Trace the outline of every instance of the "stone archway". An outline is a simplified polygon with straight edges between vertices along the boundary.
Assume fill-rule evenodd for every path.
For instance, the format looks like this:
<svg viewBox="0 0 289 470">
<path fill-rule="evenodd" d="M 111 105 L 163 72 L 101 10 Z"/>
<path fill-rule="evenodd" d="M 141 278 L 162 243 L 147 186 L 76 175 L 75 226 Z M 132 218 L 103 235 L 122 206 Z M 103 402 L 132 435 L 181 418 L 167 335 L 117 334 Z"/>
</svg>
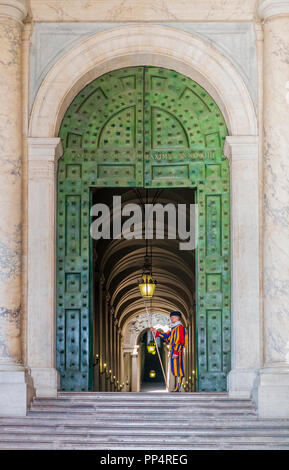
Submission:
<svg viewBox="0 0 289 470">
<path fill-rule="evenodd" d="M 139 354 L 139 338 L 142 332 L 150 327 L 148 315 L 144 312 L 137 314 L 128 320 L 127 320 L 123 326 L 122 341 L 122 355 L 123 359 L 122 372 L 122 377 L 125 384 L 127 380 L 126 371 L 129 370 L 131 378 L 130 386 L 132 391 L 139 391 L 140 387 L 140 377 Z M 168 327 L 169 321 L 169 316 L 165 313 L 152 313 L 151 318 L 151 324 L 156 328 L 162 328 L 165 332 Z"/>
<path fill-rule="evenodd" d="M 233 286 L 232 314 L 233 370 L 230 375 L 229 386 L 230 392 L 239 396 L 248 396 L 251 391 L 256 369 L 260 364 L 259 337 L 259 305 L 258 234 L 258 165 L 257 124 L 253 105 L 246 86 L 233 66 L 224 56 L 200 39 L 172 28 L 154 25 L 134 25 L 110 30 L 87 39 L 64 56 L 47 75 L 40 88 L 33 106 L 30 125 L 29 152 L 29 190 L 28 211 L 29 215 L 28 278 L 29 289 L 28 322 L 28 363 L 31 368 L 38 395 L 57 394 L 57 373 L 55 367 L 55 167 L 61 151 L 59 139 L 55 137 L 66 109 L 73 98 L 87 83 L 107 71 L 130 65 L 150 64 L 173 69 L 197 81 L 211 94 L 223 112 L 231 137 L 227 138 L 227 152 L 231 160 L 232 208 L 232 268 Z M 252 335 L 251 351 L 247 346 L 247 327 L 249 320 L 253 326 L 250 331 Z M 43 277 L 43 261 L 48 267 Z M 42 313 L 41 323 L 37 317 L 40 309 Z M 43 229 L 38 224 L 39 216 L 43 222 Z M 252 219 L 256 221 L 255 227 L 251 223 Z"/>
<path fill-rule="evenodd" d="M 68 106 L 81 89 L 93 80 L 107 72 L 121 68 L 146 64 L 175 70 L 196 81 L 207 90 L 220 108 L 225 118 L 230 135 L 241 136 L 257 135 L 257 121 L 253 103 L 245 84 L 239 74 L 227 58 L 203 40 L 192 35 L 166 26 L 154 25 L 135 25 L 116 28 L 95 35 L 87 39 L 63 56 L 48 73 L 41 86 L 34 102 L 30 122 L 29 137 L 53 137 L 57 136 L 61 121 Z"/>
</svg>

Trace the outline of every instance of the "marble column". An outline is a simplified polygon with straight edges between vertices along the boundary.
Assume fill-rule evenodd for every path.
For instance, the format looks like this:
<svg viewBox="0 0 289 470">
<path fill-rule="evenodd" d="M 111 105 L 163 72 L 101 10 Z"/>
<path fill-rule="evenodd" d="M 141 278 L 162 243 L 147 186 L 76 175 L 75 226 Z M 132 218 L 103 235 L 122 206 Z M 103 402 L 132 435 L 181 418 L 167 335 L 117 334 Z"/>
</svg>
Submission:
<svg viewBox="0 0 289 470">
<path fill-rule="evenodd" d="M 263 198 L 264 214 L 263 259 L 264 317 L 264 348 L 263 353 L 264 363 L 259 372 L 256 398 L 259 416 L 270 418 L 289 418 L 289 157 L 289 133 L 288 129 L 289 103 L 288 95 L 289 81 L 289 0 L 261 0 L 259 4 L 259 14 L 264 24 L 264 164 L 263 168 L 264 176 L 264 194 Z"/>
<path fill-rule="evenodd" d="M 0 137 L 0 157 L 1 163 L 0 186 L 0 216 L 1 220 L 0 229 L 0 415 L 25 415 L 27 406 L 34 392 L 32 383 L 27 370 L 23 367 L 22 357 L 21 334 L 21 319 L 22 311 L 21 298 L 22 294 L 21 283 L 22 227 L 22 182 L 21 178 L 22 160 L 22 91 L 21 42 L 23 22 L 27 15 L 27 8 L 25 0 L 0 0 Z"/>
<path fill-rule="evenodd" d="M 112 367 L 113 371 L 113 376 L 115 377 L 114 381 L 114 385 L 113 390 L 115 391 L 116 386 L 115 381 L 116 383 L 116 334 L 117 320 L 115 316 L 115 310 L 113 306 L 112 311 L 112 337 L 113 355 L 113 363 Z"/>
<path fill-rule="evenodd" d="M 188 354 L 187 375 L 189 383 L 189 390 L 191 393 L 192 389 L 192 376 L 193 378 L 192 371 L 192 359 L 191 348 L 191 344 L 188 348 Z M 190 328 L 192 327 L 188 326 L 188 330 L 190 330 Z M 191 339 L 191 335 L 189 331 L 189 335 Z"/>
<path fill-rule="evenodd" d="M 100 391 L 100 341 L 99 318 L 99 313 L 98 284 L 94 281 L 93 294 L 94 299 L 93 304 L 93 313 L 94 311 L 93 318 L 93 348 L 94 354 L 93 352 L 94 360 L 93 358 L 94 366 L 94 373 L 93 371 L 94 376 L 93 389 L 95 391 Z M 95 267 L 94 270 L 95 273 Z"/>
<path fill-rule="evenodd" d="M 100 345 L 100 356 L 99 360 L 100 374 L 100 391 L 105 392 L 105 368 L 104 364 L 106 363 L 105 356 L 105 329 L 104 306 L 104 293 L 105 279 L 102 273 L 99 284 L 99 293 L 98 310 L 99 308 L 98 317 L 98 322 Z"/>
<path fill-rule="evenodd" d="M 258 158 L 258 136 L 228 136 L 225 143 L 224 154 L 229 158 L 231 189 L 231 246 L 232 306 L 231 318 L 232 328 L 232 344 L 231 355 L 232 369 L 228 376 L 228 393 L 233 398 L 250 398 L 252 393 L 257 372 L 261 364 L 260 312 L 259 297 L 259 221 Z"/>
<path fill-rule="evenodd" d="M 111 304 L 109 304 L 109 308 L 110 324 L 109 342 L 110 352 L 110 362 L 111 376 L 110 381 L 111 379 L 111 391 L 114 391 L 114 386 L 113 379 L 114 373 L 113 354 L 113 313 Z"/>
<path fill-rule="evenodd" d="M 106 289 L 105 294 L 105 345 L 105 349 L 106 353 L 105 354 L 107 367 L 106 370 L 106 391 L 110 392 L 111 391 L 110 372 L 111 368 L 110 353 L 109 341 L 110 341 L 109 335 L 110 329 L 110 314 L 109 309 L 110 295 L 108 291 Z"/>
<path fill-rule="evenodd" d="M 114 371 L 114 375 L 116 376 L 115 383 L 115 391 L 117 391 L 117 387 L 116 383 L 117 377 L 117 373 L 118 355 L 118 320 L 116 316 L 115 315 L 114 324 L 114 354 L 115 358 L 114 363 L 115 364 Z"/>
<path fill-rule="evenodd" d="M 139 392 L 140 390 L 139 370 L 139 357 L 138 352 L 139 346 L 136 346 L 131 354 L 131 391 L 134 392 Z"/>
<path fill-rule="evenodd" d="M 127 350 L 125 351 L 124 352 L 124 368 L 123 377 L 124 387 L 122 390 L 122 392 L 126 392 L 130 391 L 129 386 L 128 384 L 130 383 L 131 371 L 131 355 Z"/>
<path fill-rule="evenodd" d="M 118 390 L 121 383 L 121 374 L 122 350 L 122 337 L 121 328 L 118 328 L 118 339 L 117 358 L 117 376 L 116 376 L 118 384 L 117 382 L 116 384 L 117 386 L 116 390 L 117 392 L 120 390 Z"/>
<path fill-rule="evenodd" d="M 28 138 L 28 308 L 27 331 L 27 361 L 32 373 L 37 396 L 56 397 L 59 386 L 59 374 L 56 368 L 56 240 L 56 174 L 57 162 L 62 153 L 62 147 L 60 138 Z"/>
</svg>

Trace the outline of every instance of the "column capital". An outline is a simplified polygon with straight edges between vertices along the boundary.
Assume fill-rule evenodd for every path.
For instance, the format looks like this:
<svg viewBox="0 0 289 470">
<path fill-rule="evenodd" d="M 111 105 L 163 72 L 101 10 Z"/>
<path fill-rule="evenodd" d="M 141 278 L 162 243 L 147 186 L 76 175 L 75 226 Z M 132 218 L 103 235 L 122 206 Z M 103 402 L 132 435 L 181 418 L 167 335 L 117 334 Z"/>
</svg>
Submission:
<svg viewBox="0 0 289 470">
<path fill-rule="evenodd" d="M 27 16 L 28 13 L 27 2 L 26 0 L 0 0 L 0 22 L 4 19 L 12 19 L 20 23 L 24 23 L 23 22 Z"/>
<path fill-rule="evenodd" d="M 289 0 L 261 0 L 259 1 L 258 12 L 259 16 L 266 21 L 268 19 L 274 16 L 287 15 L 289 15 Z"/>
<path fill-rule="evenodd" d="M 263 23 L 260 21 L 254 23 L 256 37 L 256 41 L 263 41 L 264 39 L 264 34 Z"/>
<path fill-rule="evenodd" d="M 55 138 L 40 138 L 28 137 L 28 157 L 29 161 L 48 161 L 57 162 L 58 158 L 63 154 L 61 139 L 59 137 Z"/>
<path fill-rule="evenodd" d="M 24 26 L 22 34 L 22 41 L 25 42 L 31 42 L 31 38 L 33 30 L 33 26 L 32 23 L 25 23 Z"/>
<path fill-rule="evenodd" d="M 239 160 L 258 160 L 258 148 L 259 136 L 227 136 L 226 139 L 224 149 L 224 155 L 229 159 L 230 163 Z"/>
<path fill-rule="evenodd" d="M 131 353 L 131 356 L 137 357 L 138 355 L 139 345 L 134 345 L 133 349 Z"/>
</svg>

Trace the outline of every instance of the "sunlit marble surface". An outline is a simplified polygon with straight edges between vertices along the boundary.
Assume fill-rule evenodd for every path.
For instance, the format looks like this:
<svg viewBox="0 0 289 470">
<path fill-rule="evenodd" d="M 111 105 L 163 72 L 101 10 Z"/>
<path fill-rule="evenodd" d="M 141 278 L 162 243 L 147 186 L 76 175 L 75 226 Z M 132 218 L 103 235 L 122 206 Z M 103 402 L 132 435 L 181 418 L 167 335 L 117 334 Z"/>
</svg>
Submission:
<svg viewBox="0 0 289 470">
<path fill-rule="evenodd" d="M 153 0 L 43 0 L 30 0 L 31 13 L 35 21 L 52 21 L 56 22 L 77 21 L 161 21 L 233 21 L 247 21 L 253 18 L 255 7 L 255 0 L 158 0 L 157 2 Z"/>
<path fill-rule="evenodd" d="M 254 27 L 252 23 L 213 23 L 207 22 L 203 23 L 191 22 L 170 22 L 161 24 L 184 31 L 204 39 L 207 43 L 211 44 L 229 59 L 239 72 L 251 93 L 256 107 L 257 105 L 257 62 Z M 86 38 L 102 31 L 122 26 L 126 23 L 111 23 L 107 22 L 99 23 L 73 23 L 40 23 L 34 25 L 31 43 L 30 88 L 30 107 L 31 107 L 36 94 L 45 76 L 57 61 L 61 57 L 70 49 L 81 42 Z"/>
<path fill-rule="evenodd" d="M 18 22 L 11 20 L 7 21 L 5 17 L 0 18 L 0 41 L 1 45 L 0 54 L 0 153 L 1 166 L 0 181 L 0 216 L 1 220 L 0 229 L 0 363 L 20 363 L 21 359 L 20 328 L 21 300 L 21 157 L 22 151 L 21 128 L 21 85 L 20 62 L 21 28 Z"/>
<path fill-rule="evenodd" d="M 285 361 L 289 342 L 289 211 L 289 161 L 288 157 L 289 141 L 289 127 L 288 123 L 289 105 L 286 99 L 286 85 L 289 79 L 289 16 L 274 19 L 265 24 L 265 53 L 264 74 L 265 78 L 264 97 L 265 101 L 264 120 L 265 137 L 264 158 L 264 294 L 265 320 L 265 362 L 270 363 L 278 361 Z"/>
</svg>

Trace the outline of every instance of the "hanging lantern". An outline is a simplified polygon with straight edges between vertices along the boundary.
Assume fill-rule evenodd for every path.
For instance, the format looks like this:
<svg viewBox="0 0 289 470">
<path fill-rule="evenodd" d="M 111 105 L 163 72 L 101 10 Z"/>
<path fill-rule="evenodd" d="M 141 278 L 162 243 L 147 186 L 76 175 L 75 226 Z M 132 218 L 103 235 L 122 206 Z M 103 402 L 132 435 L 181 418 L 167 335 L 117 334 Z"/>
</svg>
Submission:
<svg viewBox="0 0 289 470">
<path fill-rule="evenodd" d="M 154 294 L 157 282 L 153 279 L 151 269 L 151 265 L 148 256 L 145 256 L 144 261 L 143 269 L 142 278 L 138 283 L 140 291 L 142 297 L 148 299 L 148 298 L 152 298 Z"/>
<path fill-rule="evenodd" d="M 145 299 L 151 299 L 154 295 L 156 286 L 156 282 L 152 276 L 152 245 L 151 250 L 150 257 L 148 253 L 149 249 L 148 237 L 145 237 L 145 252 L 144 261 L 141 280 L 138 283 L 141 295 Z M 140 199 L 142 205 L 142 209 L 144 217 L 146 217 L 146 213 L 145 204 L 142 198 L 138 192 L 137 194 Z M 148 190 L 146 187 L 146 204 L 148 204 Z"/>
<path fill-rule="evenodd" d="M 147 346 L 148 353 L 155 355 L 154 354 L 156 353 L 155 349 L 155 345 L 153 341 L 151 341 Z"/>
<path fill-rule="evenodd" d="M 150 378 L 155 378 L 156 376 L 156 371 L 154 370 L 150 370 L 149 375 Z"/>
<path fill-rule="evenodd" d="M 154 294 L 156 286 L 156 281 L 154 281 L 151 274 L 143 274 L 142 277 L 142 281 L 139 282 L 139 287 L 142 297 L 147 298 L 152 298 Z"/>
</svg>

